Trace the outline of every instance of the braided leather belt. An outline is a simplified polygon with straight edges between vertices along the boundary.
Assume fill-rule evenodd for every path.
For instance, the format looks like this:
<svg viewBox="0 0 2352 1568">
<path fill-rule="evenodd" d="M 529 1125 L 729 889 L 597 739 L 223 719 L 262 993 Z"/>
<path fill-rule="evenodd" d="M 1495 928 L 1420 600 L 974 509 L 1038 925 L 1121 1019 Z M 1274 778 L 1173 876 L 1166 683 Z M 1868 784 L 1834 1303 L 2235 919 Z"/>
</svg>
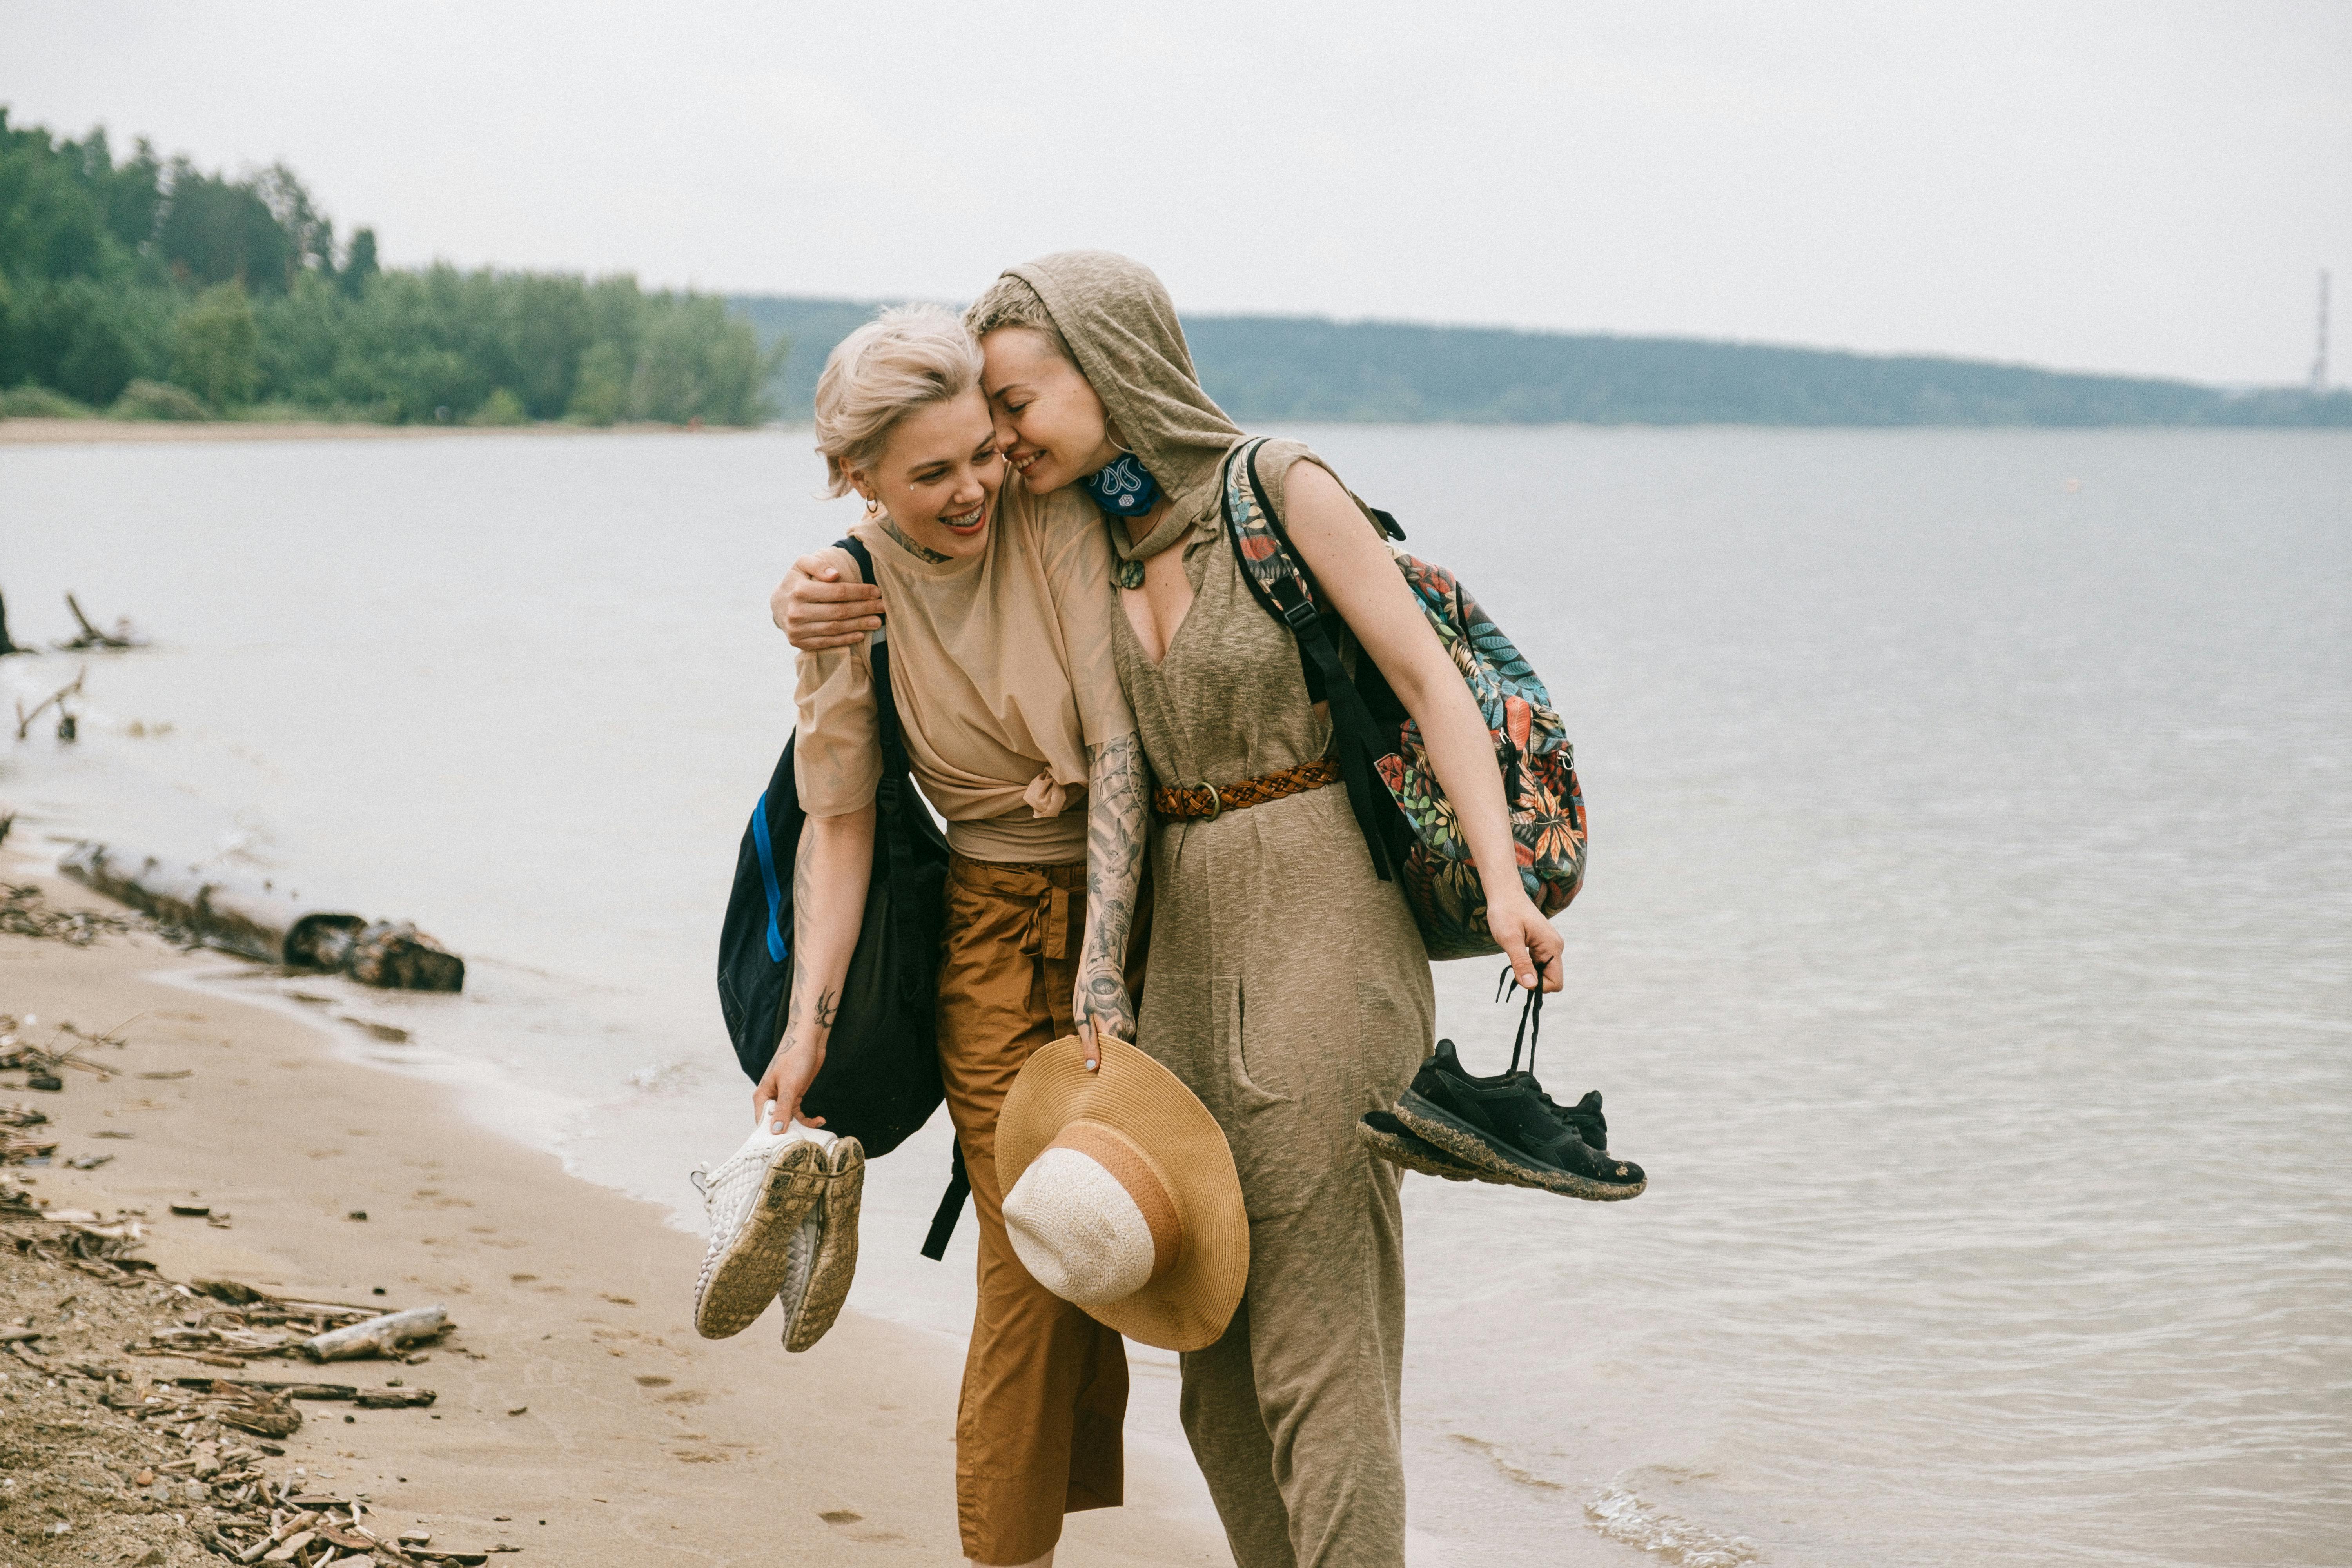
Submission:
<svg viewBox="0 0 2352 1568">
<path fill-rule="evenodd" d="M 1213 819 L 1228 810 L 1238 810 L 1328 785 L 1340 778 L 1337 759 L 1328 756 L 1224 786 L 1213 786 L 1205 782 L 1188 787 L 1159 787 L 1153 791 L 1152 805 L 1157 815 L 1165 819 Z"/>
</svg>

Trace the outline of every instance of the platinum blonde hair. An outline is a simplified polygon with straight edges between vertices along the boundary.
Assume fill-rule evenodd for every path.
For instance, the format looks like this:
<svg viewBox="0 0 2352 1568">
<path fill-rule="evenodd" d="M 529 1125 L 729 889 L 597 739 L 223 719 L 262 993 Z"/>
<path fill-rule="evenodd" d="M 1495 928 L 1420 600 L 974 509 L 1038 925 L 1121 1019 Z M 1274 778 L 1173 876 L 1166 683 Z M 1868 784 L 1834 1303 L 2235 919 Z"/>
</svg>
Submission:
<svg viewBox="0 0 2352 1568">
<path fill-rule="evenodd" d="M 829 496 L 839 497 L 851 491 L 850 469 L 869 468 L 880 456 L 898 420 L 917 409 L 961 395 L 979 385 L 983 360 L 976 340 L 953 312 L 936 305 L 918 304 L 887 309 L 837 344 L 829 356 L 815 390 L 814 421 L 817 449 L 826 460 Z"/>
<path fill-rule="evenodd" d="M 995 331 L 1016 326 L 1042 333 L 1058 354 L 1074 366 L 1077 363 L 1073 352 L 1039 296 L 1024 279 L 1008 273 L 1001 276 L 963 314 L 963 322 L 976 342 Z"/>
</svg>

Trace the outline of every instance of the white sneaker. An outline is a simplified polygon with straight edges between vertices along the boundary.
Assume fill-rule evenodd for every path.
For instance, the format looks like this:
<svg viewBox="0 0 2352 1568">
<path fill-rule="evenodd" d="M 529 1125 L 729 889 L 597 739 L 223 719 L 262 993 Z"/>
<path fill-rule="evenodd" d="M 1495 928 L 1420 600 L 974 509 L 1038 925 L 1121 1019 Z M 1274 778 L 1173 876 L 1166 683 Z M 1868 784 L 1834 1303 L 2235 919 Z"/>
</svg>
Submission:
<svg viewBox="0 0 2352 1568">
<path fill-rule="evenodd" d="M 816 1343 L 834 1324 L 853 1281 L 858 1252 L 858 1226 L 865 1158 L 860 1142 L 855 1137 L 840 1137 L 825 1153 L 824 1199 L 787 1242 L 785 1277 L 778 1294 L 784 1310 L 783 1344 L 789 1352 L 803 1352 Z"/>
<path fill-rule="evenodd" d="M 696 1289 L 695 1315 L 697 1330 L 704 1338 L 725 1339 L 751 1325 L 778 1293 L 791 1270 L 793 1245 L 805 1228 L 821 1222 L 820 1205 L 830 1180 L 828 1152 L 833 1137 L 795 1124 L 783 1134 L 768 1133 L 763 1121 L 740 1149 L 716 1167 L 699 1166 L 690 1176 L 705 1199 L 710 1241 Z M 814 1237 L 803 1249 L 814 1252 Z"/>
</svg>

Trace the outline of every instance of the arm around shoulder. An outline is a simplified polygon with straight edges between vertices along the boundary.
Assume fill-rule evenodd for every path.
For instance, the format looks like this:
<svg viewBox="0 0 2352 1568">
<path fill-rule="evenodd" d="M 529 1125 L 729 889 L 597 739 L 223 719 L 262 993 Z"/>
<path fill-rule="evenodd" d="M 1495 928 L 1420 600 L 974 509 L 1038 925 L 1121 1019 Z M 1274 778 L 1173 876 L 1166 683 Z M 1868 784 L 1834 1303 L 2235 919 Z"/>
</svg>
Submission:
<svg viewBox="0 0 2352 1568">
<path fill-rule="evenodd" d="M 770 597 L 772 618 L 795 648 L 807 651 L 852 647 L 880 626 L 886 607 L 880 587 L 863 582 L 846 562 L 845 553 L 834 547 L 800 556 Z"/>
</svg>

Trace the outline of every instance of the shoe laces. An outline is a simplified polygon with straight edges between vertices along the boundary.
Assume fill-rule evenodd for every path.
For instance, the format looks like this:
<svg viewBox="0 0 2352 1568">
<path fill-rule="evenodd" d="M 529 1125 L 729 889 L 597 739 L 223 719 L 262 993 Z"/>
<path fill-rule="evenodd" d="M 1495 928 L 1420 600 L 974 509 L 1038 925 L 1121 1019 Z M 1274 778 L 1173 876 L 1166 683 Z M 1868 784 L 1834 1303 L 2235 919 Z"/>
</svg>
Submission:
<svg viewBox="0 0 2352 1568">
<path fill-rule="evenodd" d="M 1540 1018 L 1544 994 L 1541 984 L 1545 964 L 1538 961 L 1538 984 L 1526 992 L 1520 1018 L 1515 1038 L 1509 1073 L 1518 1073 L 1521 1050 L 1524 1047 L 1528 1060 L 1527 1072 L 1531 1080 L 1534 1077 L 1536 1050 L 1540 1032 Z M 1496 1002 L 1502 1003 L 1515 979 L 1514 970 L 1507 965 L 1499 978 Z"/>
<path fill-rule="evenodd" d="M 1543 1090 L 1535 1075 L 1535 1058 L 1540 1033 L 1540 1016 L 1543 1005 L 1542 973 L 1546 965 L 1538 963 L 1538 985 L 1526 993 L 1508 1073 L 1517 1075 L 1523 1047 L 1527 1058 L 1526 1086 L 1553 1119 L 1582 1140 L 1583 1131 L 1573 1108 L 1560 1106 Z M 1496 1001 L 1502 1002 L 1515 981 L 1514 970 L 1507 966 L 1500 975 Z"/>
</svg>

